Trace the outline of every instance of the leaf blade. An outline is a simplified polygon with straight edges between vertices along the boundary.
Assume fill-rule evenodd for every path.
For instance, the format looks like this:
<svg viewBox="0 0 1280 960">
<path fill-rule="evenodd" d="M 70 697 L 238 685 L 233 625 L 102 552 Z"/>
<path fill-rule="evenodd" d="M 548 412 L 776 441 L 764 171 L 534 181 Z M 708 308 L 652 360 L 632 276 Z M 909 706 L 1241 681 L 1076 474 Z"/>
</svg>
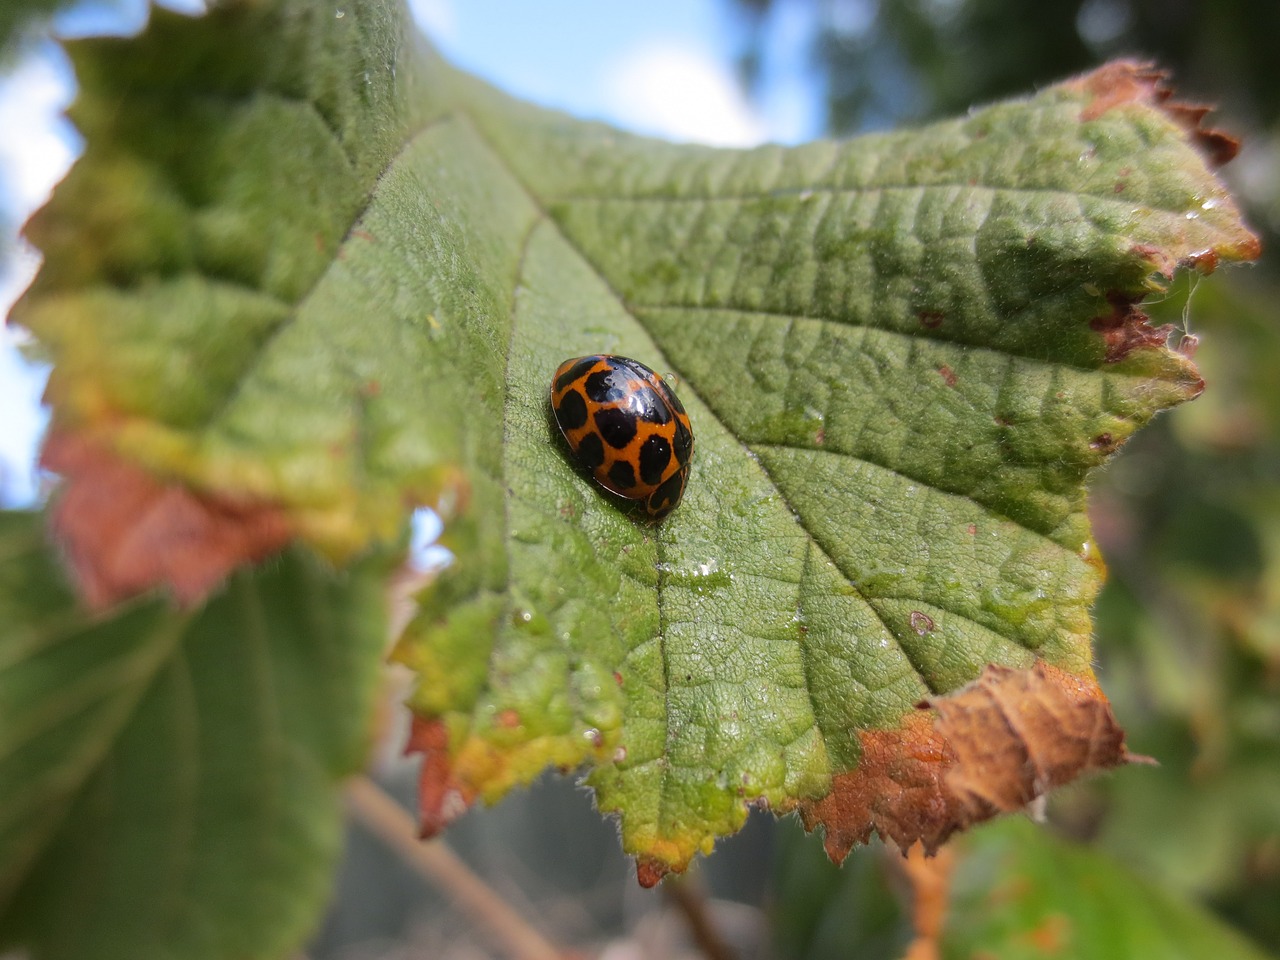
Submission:
<svg viewBox="0 0 1280 960">
<path fill-rule="evenodd" d="M 825 494 L 842 489 L 858 471 L 882 467 L 884 458 L 869 457 L 848 438 L 835 434 L 836 453 L 853 454 L 854 465 L 823 471 L 816 462 L 828 453 L 827 417 L 819 413 L 814 426 L 784 407 L 781 416 L 761 424 L 742 419 L 756 413 L 760 390 L 749 397 L 729 386 L 734 374 L 746 366 L 757 388 L 782 366 L 775 380 L 786 381 L 786 346 L 760 350 L 762 372 L 752 368 L 749 348 L 745 362 L 725 358 L 725 345 L 755 347 L 753 336 L 709 334 L 692 348 L 679 342 L 696 336 L 701 327 L 689 315 L 718 310 L 738 319 L 745 310 L 771 323 L 778 314 L 792 325 L 812 321 L 822 334 L 822 321 L 855 321 L 860 307 L 840 307 L 839 285 L 815 286 L 819 316 L 806 312 L 804 291 L 795 294 L 795 285 L 816 274 L 799 263 L 784 252 L 789 226 L 775 224 L 777 184 L 747 195 L 726 190 L 730 210 L 721 224 L 705 209 L 716 202 L 689 186 L 715 179 L 716 186 L 750 179 L 753 162 L 770 172 L 780 151 L 733 154 L 660 146 L 599 129 L 571 138 L 558 118 L 515 117 L 513 111 L 480 91 L 478 122 L 497 150 L 510 158 L 527 190 L 540 196 L 551 220 L 597 276 L 583 281 L 601 287 L 599 302 L 614 301 L 609 310 L 632 317 L 696 394 L 683 399 L 698 425 L 699 463 L 715 478 L 714 502 L 699 501 L 692 483 L 688 497 L 694 516 L 716 516 L 693 534 L 689 513 L 677 513 L 654 541 L 661 545 L 652 562 L 660 569 L 706 570 L 708 556 L 679 551 L 686 542 L 706 548 L 735 526 L 724 522 L 724 501 L 733 497 L 730 473 L 707 434 L 709 420 L 724 431 L 724 458 L 733 458 L 735 445 L 765 470 L 774 488 L 755 499 L 781 494 L 784 505 L 801 515 L 802 536 L 847 562 L 876 546 L 875 535 L 887 540 L 881 552 L 871 549 L 873 575 L 879 567 L 890 575 L 880 581 L 906 580 L 908 588 L 899 596 L 859 566 L 838 568 L 846 588 L 875 587 L 863 595 L 879 622 L 871 634 L 881 631 L 905 650 L 916 637 L 932 633 L 940 621 L 919 608 L 951 612 L 982 633 L 967 640 L 944 639 L 942 648 L 971 645 L 968 662 L 943 664 L 934 656 L 934 693 L 953 690 L 976 677 L 985 661 L 1028 666 L 1037 654 L 1088 679 L 1090 673 L 1088 607 L 1100 581 L 1096 552 L 1088 538 L 1082 484 L 1086 470 L 1104 461 L 1129 434 L 1162 407 L 1194 395 L 1202 386 L 1190 362 L 1161 346 L 1165 334 L 1151 331 L 1141 314 L 1128 308 L 1148 291 L 1153 266 L 1189 257 L 1198 242 L 1216 243 L 1228 255 L 1249 255 L 1254 247 L 1233 211 L 1207 224 L 1181 225 L 1192 196 L 1188 182 L 1222 200 L 1225 195 L 1207 173 L 1196 173 L 1197 162 L 1186 147 L 1182 132 L 1148 103 L 1135 124 L 1156 128 L 1178 165 L 1155 192 L 1151 210 L 1139 209 L 1131 220 L 1119 215 L 1119 207 L 1132 208 L 1131 203 L 1065 190 L 1054 184 L 995 188 L 976 212 L 965 207 L 966 196 L 951 198 L 955 211 L 940 203 L 936 217 L 891 207 L 889 221 L 903 222 L 908 212 L 934 227 L 926 246 L 945 242 L 957 223 L 988 230 L 974 245 L 980 267 L 1015 253 L 1021 258 L 1010 279 L 982 267 L 976 280 L 965 280 L 962 271 L 941 269 L 941 289 L 959 288 L 962 306 L 968 289 L 981 291 L 974 299 L 985 305 L 959 326 L 949 357 L 966 373 L 971 351 L 995 348 L 996 360 L 1015 372 L 973 377 L 989 408 L 969 411 L 972 420 L 983 414 L 988 424 L 982 435 L 988 455 L 1005 474 L 992 477 L 989 464 L 971 454 L 973 431 L 954 431 L 949 424 L 931 424 L 922 444 L 947 451 L 913 467 L 943 489 L 929 491 L 937 500 L 945 500 L 947 468 L 955 462 L 968 469 L 963 480 L 986 489 L 977 493 L 957 483 L 958 511 L 938 510 L 938 516 L 892 541 L 883 532 L 915 519 L 909 511 L 885 509 L 890 522 L 860 524 L 857 542 L 850 542 L 849 518 L 833 519 L 823 508 Z M 739 741 L 736 756 L 719 755 L 704 742 L 696 752 L 700 762 L 690 768 L 693 780 L 715 784 L 710 795 L 679 779 L 679 742 L 671 737 L 673 715 L 682 735 L 717 726 L 705 718 L 717 714 L 721 729 L 731 728 L 741 698 L 673 704 L 673 694 L 680 685 L 679 653 L 671 650 L 671 633 L 659 619 L 663 669 L 642 665 L 640 672 L 650 690 L 663 690 L 663 708 L 637 706 L 636 694 L 627 693 L 632 735 L 624 734 L 613 765 L 597 766 L 589 778 L 604 809 L 621 809 L 612 797 L 629 795 L 645 807 L 639 816 L 645 825 L 633 830 L 623 816 L 624 847 L 660 866 L 681 865 L 696 849 L 706 849 L 710 836 L 741 824 L 749 797 L 785 808 L 795 802 L 796 793 L 823 789 L 828 761 L 822 750 L 795 764 L 792 779 L 785 761 L 744 760 L 752 748 Z M 937 316 L 927 297 L 914 302 L 892 286 L 912 282 L 920 256 L 886 238 L 871 238 L 872 276 L 884 276 L 885 294 L 895 306 L 879 324 L 900 337 L 934 341 Z M 958 591 L 938 582 L 948 568 L 948 558 L 962 555 L 965 538 L 973 538 L 980 532 L 1013 541 L 978 567 L 990 571 L 987 582 L 961 598 L 966 608 L 952 612 L 942 598 Z M 884 350 L 898 366 L 915 368 L 901 379 L 917 390 L 924 385 L 944 394 L 966 380 L 948 363 L 920 363 L 913 352 Z M 1018 133 L 1027 114 L 1026 127 L 1045 122 L 1035 116 L 1035 102 L 994 107 L 974 122 L 994 125 L 983 129 L 979 141 L 1003 122 L 1005 140 Z M 1082 105 L 1064 87 L 1040 98 L 1042 111 L 1073 128 L 1081 121 Z M 626 183 L 621 200 L 546 187 L 575 177 L 589 182 L 599 170 L 614 181 L 600 183 L 601 192 L 618 182 Z M 490 736 L 483 721 L 473 730 L 467 720 L 454 717 L 450 753 L 455 760 L 465 757 L 472 743 Z M 585 325 L 563 311 L 557 330 L 569 332 L 561 354 L 597 350 Z M 624 769 L 639 758 L 664 785 L 659 789 L 619 786 L 627 781 Z M 942 564 L 924 558 L 915 577 L 903 577 L 901 556 L 941 543 Z M 644 342 L 630 323 L 607 323 L 609 348 L 626 352 L 630 342 Z M 451 772 L 462 783 L 475 779 L 465 796 L 484 795 L 485 770 L 461 764 Z M 689 650 L 698 659 L 721 640 L 714 615 Z M 884 480 L 877 477 L 840 500 L 875 504 Z M 682 191 L 691 194 L 694 211 L 671 227 L 671 198 Z M 936 142 L 928 136 L 917 134 L 920 165 L 937 160 Z M 519 717 L 518 707 L 485 701 L 483 714 Z M 661 207 L 661 214 L 637 222 L 632 209 L 638 202 Z M 1060 172 L 1067 154 L 1074 162 L 1079 144 L 1069 142 L 1053 151 Z M 717 257 L 722 250 L 740 250 L 741 261 L 731 258 L 720 278 Z M 760 644 L 758 635 L 736 648 L 745 663 Z M 756 797 L 751 777 L 766 770 L 769 787 Z M 778 597 L 752 606 L 752 611 L 788 609 Z M 1172 246 L 1158 257 L 1155 244 L 1139 243 L 1123 230 Z M 647 169 L 671 174 L 667 184 L 643 182 Z M 895 508 L 908 502 L 914 487 L 884 498 Z M 987 143 L 985 161 L 998 164 L 1002 145 Z M 788 499 L 787 476 L 793 489 L 809 496 L 808 502 L 797 508 L 795 492 Z M 594 756 L 613 743 L 609 731 L 603 731 Z M 807 202 L 806 188 L 797 187 L 788 203 Z M 957 192 L 962 181 L 934 185 L 942 193 Z M 899 460 L 913 451 L 899 442 L 890 452 Z M 1038 155 L 1026 162 L 1026 169 L 1042 169 L 1046 160 Z M 1073 272 L 1063 282 L 1045 260 Z M 647 718 L 666 711 L 665 732 Z M 1057 323 L 1049 338 L 1038 332 L 1051 317 Z M 954 531 L 950 546 L 933 532 L 940 529 Z M 687 622 L 706 624 L 706 610 L 690 615 Z M 1095 171 L 1094 178 L 1114 193 L 1113 181 Z M 705 834 L 685 826 L 700 819 L 707 827 Z M 770 429 L 777 435 L 773 446 L 753 440 L 769 436 Z M 1026 219 L 1036 221 L 1040 232 L 1027 235 Z M 842 256 L 851 252 L 847 245 L 834 244 L 832 251 Z M 879 329 L 873 326 L 858 345 L 865 357 L 867 337 Z M 793 572 L 782 580 L 798 584 L 804 577 Z M 882 404 L 896 392 L 886 388 L 878 398 Z M 1074 315 L 1078 326 L 1071 330 L 1062 320 Z M 795 568 L 800 551 L 791 550 L 789 563 Z M 826 386 L 834 392 L 837 377 L 829 374 Z M 728 684 L 734 679 L 717 672 L 715 680 Z M 923 192 L 923 188 L 913 187 L 888 194 Z M 825 540 L 813 526 L 827 523 Z M 673 591 L 664 591 L 659 581 L 658 593 L 669 601 Z M 591 758 L 593 750 L 578 750 L 579 759 Z M 636 740 L 652 745 L 637 754 Z M 544 356 L 548 369 L 561 358 Z M 879 724 L 894 725 L 892 716 L 879 718 Z M 1119 161 L 1119 153 L 1107 157 L 1113 168 Z M 770 263 L 786 274 L 769 275 Z M 912 701 L 904 701 L 898 708 L 899 718 Z M 777 713 L 803 713 L 803 709 L 785 708 Z M 577 517 L 577 506 L 565 507 L 560 508 Z M 754 255 L 762 261 L 753 278 Z M 845 757 L 858 752 L 852 745 L 844 749 Z M 683 153 L 684 167 L 670 158 Z M 1109 340 L 1105 334 L 1114 327 L 1119 333 Z M 738 225 L 740 221 L 754 223 L 753 230 Z M 793 730 L 782 739 L 796 743 Z M 896 621 L 897 629 L 890 629 L 886 617 Z M 873 303 L 868 313 L 881 317 Z M 553 159 L 544 160 L 548 143 Z M 1165 211 L 1157 202 L 1176 205 Z M 899 386 L 897 395 L 913 395 Z M 610 206 L 627 208 L 615 215 Z M 768 743 L 770 734 L 755 731 Z M 1004 114 L 997 122 L 987 114 Z M 633 168 L 619 171 L 631 159 Z M 1096 129 L 1086 133 L 1102 139 Z M 671 162 L 654 161 L 654 154 Z M 1009 378 L 1019 387 L 1008 389 Z M 544 150 L 530 149 L 536 141 Z"/>
<path fill-rule="evenodd" d="M 1107 84 L 1074 82 L 922 130 L 788 150 L 722 151 L 654 143 L 514 103 L 396 38 L 396 14 L 353 4 L 342 29 L 297 15 L 304 48 L 358 22 L 386 42 L 354 45 L 392 119 L 356 209 L 334 218 L 319 255 L 301 258 L 295 230 L 279 270 L 257 252 L 244 267 L 256 290 L 238 341 L 247 351 L 190 410 L 151 412 L 156 355 L 130 358 L 123 345 L 77 354 L 77 327 L 94 324 L 103 291 L 144 315 L 135 331 L 168 327 L 162 300 L 147 300 L 190 264 L 218 277 L 220 249 L 167 241 L 186 215 L 162 187 L 185 176 L 240 197 L 237 177 L 142 164 L 162 182 L 139 191 L 158 205 L 142 253 L 123 248 L 118 268 L 147 282 L 118 284 L 100 264 L 81 274 L 66 249 L 24 316 L 67 362 L 54 393 L 63 419 L 178 483 L 282 507 L 302 537 L 339 558 L 394 535 L 408 508 L 446 493 L 457 563 L 432 589 L 396 654 L 424 678 L 414 700 L 426 753 L 427 822 L 440 825 L 477 797 L 493 800 L 545 767 L 589 763 L 602 808 L 623 811 L 624 845 L 657 871 L 682 865 L 742 822 L 752 802 L 786 810 L 819 796 L 859 762 L 864 732 L 897 728 L 923 696 L 961 689 L 991 661 L 1026 670 L 1043 661 L 1089 684 L 1089 607 L 1101 574 L 1084 513 L 1083 478 L 1154 414 L 1200 390 L 1198 372 L 1137 309 L 1162 269 L 1254 255 L 1257 247 L 1170 106 L 1134 67 L 1116 67 Z M 659 529 L 644 528 L 567 464 L 546 411 L 546 378 L 567 355 L 619 350 L 682 375 L 698 448 L 685 503 Z M 349 60 L 321 58 L 282 88 L 341 131 L 324 105 L 331 81 L 351 97 Z M 233 4 L 212 47 L 258 23 Z M 84 178 L 111 171 L 110 155 L 91 153 Z M 212 84 L 278 83 L 251 73 Z M 255 147 L 271 152 L 252 116 Z"/>
<path fill-rule="evenodd" d="M 107 618 L 67 617 L 73 601 L 42 538 L 40 516 L 5 514 L 0 519 L 5 558 L 0 567 L 0 771 L 0 941 L 27 946 L 35 957 L 278 957 L 309 931 L 328 891 L 342 833 L 335 781 L 360 766 L 367 748 L 367 727 L 382 643 L 380 577 L 375 563 L 336 585 L 315 563 L 293 555 L 258 575 L 242 574 L 200 614 L 179 614 L 161 602 L 140 602 Z"/>
</svg>

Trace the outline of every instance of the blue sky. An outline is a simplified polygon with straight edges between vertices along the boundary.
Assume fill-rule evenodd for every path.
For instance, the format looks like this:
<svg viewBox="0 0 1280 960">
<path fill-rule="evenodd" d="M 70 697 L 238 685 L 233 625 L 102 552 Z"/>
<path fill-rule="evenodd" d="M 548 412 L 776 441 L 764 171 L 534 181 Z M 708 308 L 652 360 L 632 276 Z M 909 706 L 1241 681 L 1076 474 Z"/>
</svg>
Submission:
<svg viewBox="0 0 1280 960">
<path fill-rule="evenodd" d="M 736 84 L 733 63 L 743 41 L 742 27 L 728 0 L 651 0 L 643 4 L 578 0 L 541 0 L 537 3 L 501 0 L 409 0 L 418 21 L 455 63 L 518 95 L 586 117 L 602 119 L 639 132 L 731 145 L 749 145 L 765 140 L 796 142 L 813 137 L 821 121 L 803 66 L 804 47 L 811 30 L 812 5 L 782 2 L 770 24 L 771 43 L 766 66 L 767 96 L 757 111 L 748 106 Z"/>
<path fill-rule="evenodd" d="M 733 63 L 743 35 L 727 0 L 649 0 L 645 4 L 582 0 L 408 0 L 416 20 L 453 62 L 524 98 L 643 133 L 728 146 L 745 146 L 769 140 L 794 143 L 814 137 L 821 123 L 812 81 L 804 66 L 804 51 L 812 26 L 805 5 L 783 0 L 769 25 L 764 72 L 766 94 L 757 108 L 749 104 L 736 83 Z M 0 219 L 17 223 L 41 205 L 80 151 L 80 139 L 61 113 L 75 94 L 70 64 L 54 42 L 33 49 L 0 83 Z M 21 506 L 37 500 L 39 489 L 33 461 L 46 418 L 38 403 L 47 371 L 21 358 L 22 330 L 0 328 L 0 506 Z M 134 33 L 144 26 L 148 8 L 146 0 L 91 0 L 58 16 L 54 27 L 61 36 Z M 0 312 L 6 313 L 38 268 L 38 254 L 9 238 L 0 261 Z M 188 12 L 201 10 L 200 0 L 170 0 L 165 5 Z M 343 0 L 328 0 L 339 10 Z"/>
</svg>

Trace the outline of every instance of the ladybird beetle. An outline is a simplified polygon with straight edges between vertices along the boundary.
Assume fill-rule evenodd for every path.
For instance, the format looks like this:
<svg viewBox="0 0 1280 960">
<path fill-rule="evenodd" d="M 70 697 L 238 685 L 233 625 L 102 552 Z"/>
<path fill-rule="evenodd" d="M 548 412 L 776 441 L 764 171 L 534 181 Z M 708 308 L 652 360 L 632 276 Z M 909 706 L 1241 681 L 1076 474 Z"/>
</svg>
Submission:
<svg viewBox="0 0 1280 960">
<path fill-rule="evenodd" d="M 624 498 L 643 501 L 648 514 L 658 521 L 679 503 L 686 483 L 694 440 L 689 419 L 678 397 L 652 369 L 632 359 L 614 355 L 594 355 L 564 361 L 554 373 L 551 390 L 551 407 L 558 425 L 575 456 L 601 486 Z"/>
</svg>

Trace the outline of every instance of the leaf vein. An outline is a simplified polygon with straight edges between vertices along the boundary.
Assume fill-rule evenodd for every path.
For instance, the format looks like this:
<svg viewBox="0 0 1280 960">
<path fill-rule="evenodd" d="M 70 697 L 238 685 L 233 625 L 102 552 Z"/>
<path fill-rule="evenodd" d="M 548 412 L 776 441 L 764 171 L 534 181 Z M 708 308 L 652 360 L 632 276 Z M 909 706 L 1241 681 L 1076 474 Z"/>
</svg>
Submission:
<svg viewBox="0 0 1280 960">
<path fill-rule="evenodd" d="M 327 274 L 328 270 L 320 270 L 309 287 L 289 308 L 264 336 L 255 354 L 223 398 L 209 413 L 199 426 L 207 432 L 228 413 L 241 395 L 246 386 L 263 364 L 274 343 L 289 330 L 301 315 L 301 309 Z M 377 185 L 402 158 L 416 147 L 420 139 L 441 125 L 458 118 L 452 113 L 444 113 L 429 120 L 407 137 L 401 149 L 392 156 L 371 185 L 368 194 L 370 198 L 375 194 Z M 368 208 L 367 200 L 363 208 L 356 213 L 338 244 L 339 249 L 350 238 L 359 225 Z M 251 288 L 256 293 L 265 293 L 257 288 Z"/>
<path fill-rule="evenodd" d="M 174 648 L 180 644 L 189 620 L 174 618 L 168 622 L 168 630 L 159 630 L 150 670 L 138 674 L 136 688 L 127 696 L 122 695 L 116 708 L 98 725 L 85 743 L 80 768 L 69 775 L 61 798 L 56 812 L 44 818 L 35 829 L 27 831 L 25 854 L 11 857 L 8 875 L 0 885 L 0 905 L 23 881 L 25 872 L 57 831 L 63 819 L 71 808 L 74 799 L 90 777 L 99 772 L 106 773 L 104 766 L 111 747 L 136 710 Z"/>
<path fill-rule="evenodd" d="M 170 782 L 176 792 L 182 791 L 182 796 L 172 805 L 180 819 L 170 839 L 173 880 L 164 887 L 168 902 L 156 915 L 161 918 L 171 918 L 191 903 L 184 895 L 184 881 L 189 877 L 196 845 L 196 818 L 201 770 L 198 700 L 186 651 L 179 645 L 173 658 L 172 669 L 177 695 L 175 699 L 175 713 L 184 712 L 186 717 L 177 717 L 169 728 L 187 741 L 185 747 L 177 749 L 174 759 L 174 771 L 182 770 L 185 776 L 174 775 Z M 156 925 L 157 930 L 167 930 L 166 920 L 162 919 Z"/>
<path fill-rule="evenodd" d="M 911 332 L 874 324 L 857 322 L 852 319 L 797 313 L 791 311 L 763 309 L 758 307 L 745 308 L 729 304 L 706 304 L 665 302 L 643 303 L 626 303 L 631 311 L 638 312 L 663 310 L 729 314 L 746 317 L 768 317 L 793 323 L 798 320 L 832 324 L 906 339 L 917 342 L 923 341 L 943 346 L 1013 358 L 1046 367 L 1064 367 L 1091 374 L 1102 374 L 1104 368 L 1061 360 L 1052 360 L 1029 353 L 995 348 L 981 342 L 947 338 L 928 334 L 923 331 Z M 1105 370 L 1108 376 L 1114 375 L 1137 381 L 1150 378 L 1141 373 Z"/>
<path fill-rule="evenodd" d="M 285 816 L 282 802 L 285 792 L 281 777 L 283 766 L 293 762 L 292 752 L 280 729 L 283 715 L 271 660 L 271 640 L 265 620 L 262 597 L 257 582 L 244 578 L 239 585 L 243 600 L 239 605 L 245 620 L 246 658 L 250 674 L 246 679 L 255 694 L 249 700 L 255 706 L 261 734 L 259 748 L 262 752 L 262 774 L 255 783 L 261 788 L 260 802 L 253 804 L 253 812 L 260 830 L 253 839 L 262 862 L 272 862 L 271 852 L 267 849 L 273 840 L 278 842 Z M 259 895 L 265 900 L 269 898 L 271 891 L 263 889 Z"/>
<path fill-rule="evenodd" d="M 947 489 L 927 480 L 861 455 L 817 447 L 809 447 L 790 444 L 754 443 L 744 442 L 744 446 L 754 452 L 765 450 L 790 450 L 841 458 L 876 469 L 919 485 L 930 491 L 949 497 L 969 498 L 964 491 Z M 1051 538 L 1047 533 L 1028 526 L 985 503 L 972 499 L 973 503 L 982 508 L 991 518 L 1008 523 L 1036 537 L 1063 554 L 1074 556 L 1071 550 Z"/>
<path fill-rule="evenodd" d="M 807 634 L 798 630 L 800 659 L 804 678 L 804 686 L 812 717 L 812 727 L 816 728 L 825 743 L 828 739 L 828 735 L 821 722 L 821 713 L 815 700 L 811 670 L 811 654 L 807 640 Z M 812 558 L 813 540 L 809 537 L 805 542 L 805 553 L 801 568 L 800 576 L 796 584 L 796 615 L 798 619 L 797 626 L 803 625 L 805 619 L 803 598 L 805 581 L 809 578 Z"/>
<path fill-rule="evenodd" d="M 894 183 L 854 186 L 821 186 L 791 187 L 721 194 L 687 194 L 679 195 L 641 194 L 608 196 L 568 193 L 546 199 L 546 204 L 637 204 L 650 203 L 674 205 L 692 203 L 710 204 L 719 202 L 736 203 L 792 197 L 803 200 L 811 196 L 892 193 L 924 193 L 934 191 L 961 191 L 967 193 L 983 193 L 1055 197 L 1079 201 L 1083 198 L 1103 205 L 1119 208 L 1127 213 L 1135 211 L 1150 215 L 1184 216 L 1185 210 L 1153 206 L 1136 206 L 1113 195 L 1052 187 L 1021 187 L 962 182 L 938 182 L 929 184 Z"/>
</svg>

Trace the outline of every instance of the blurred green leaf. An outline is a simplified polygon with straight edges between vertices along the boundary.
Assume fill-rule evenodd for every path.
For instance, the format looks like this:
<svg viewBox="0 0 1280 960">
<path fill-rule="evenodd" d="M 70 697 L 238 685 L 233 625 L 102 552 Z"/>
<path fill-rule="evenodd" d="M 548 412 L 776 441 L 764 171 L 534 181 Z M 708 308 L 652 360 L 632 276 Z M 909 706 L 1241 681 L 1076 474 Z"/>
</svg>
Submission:
<svg viewBox="0 0 1280 960">
<path fill-rule="evenodd" d="M 942 940 L 941 956 L 947 960 L 1040 960 L 1053 957 L 1086 957 L 1090 960 L 1130 960 L 1144 956 L 1166 960 L 1264 960 L 1266 955 L 1209 913 L 1093 849 L 1064 842 L 1028 821 L 1011 819 L 976 832 L 961 843 L 951 881 L 951 898 Z"/>
<path fill-rule="evenodd" d="M 302 554 L 291 554 L 259 571 L 241 573 L 201 612 L 179 613 L 160 601 L 140 601 L 103 618 L 80 612 L 44 539 L 43 515 L 0 514 L 0 945 L 26 947 L 35 960 L 108 960 L 278 958 L 295 947 L 312 928 L 325 902 L 342 836 L 336 781 L 359 768 L 366 752 L 385 630 L 380 568 L 368 562 L 337 579 Z"/>
<path fill-rule="evenodd" d="M 1108 850 L 1178 891 L 1199 897 L 1244 924 L 1266 945 L 1280 949 L 1280 928 L 1273 911 L 1259 906 L 1280 894 L 1280 776 L 1280 667 L 1273 624 L 1280 588 L 1279 508 L 1274 481 L 1280 448 L 1280 392 L 1271 366 L 1280 353 L 1280 333 L 1267 280 L 1256 275 L 1231 284 L 1175 285 L 1168 300 L 1154 308 L 1174 323 L 1188 322 L 1202 340 L 1196 358 L 1212 388 L 1179 416 L 1147 430 L 1101 478 L 1091 498 L 1097 534 L 1110 564 L 1111 580 L 1098 602 L 1100 668 L 1135 751 L 1156 757 L 1162 766 L 1133 776 L 1109 778 L 1064 801 L 1063 815 L 1095 834 Z"/>
<path fill-rule="evenodd" d="M 10 66 L 10 61 L 19 47 L 24 32 L 34 24 L 46 19 L 59 9 L 70 4 L 70 0 L 6 0 L 0 7 L 0 70 Z"/>
</svg>

